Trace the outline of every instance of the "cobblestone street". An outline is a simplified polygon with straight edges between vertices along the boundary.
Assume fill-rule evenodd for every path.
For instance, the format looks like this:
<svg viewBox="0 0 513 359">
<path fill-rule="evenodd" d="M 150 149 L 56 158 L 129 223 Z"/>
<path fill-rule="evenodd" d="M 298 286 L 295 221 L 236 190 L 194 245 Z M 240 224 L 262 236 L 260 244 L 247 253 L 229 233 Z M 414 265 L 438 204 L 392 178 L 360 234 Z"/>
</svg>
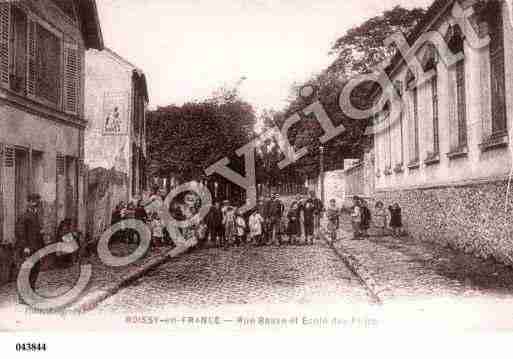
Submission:
<svg viewBox="0 0 513 359">
<path fill-rule="evenodd" d="M 89 285 L 86 290 L 81 296 L 84 296 L 107 285 L 120 280 L 129 270 L 140 267 L 152 259 L 158 256 L 164 252 L 166 248 L 153 249 L 146 257 L 127 267 L 110 267 L 102 263 L 97 256 L 93 255 L 84 262 L 92 265 L 92 276 Z M 55 269 L 41 272 L 38 278 L 37 287 L 38 293 L 43 296 L 54 297 L 67 292 L 72 288 L 79 276 L 79 266 L 75 265 L 68 269 Z M 20 310 L 26 307 L 18 303 L 16 282 L 12 282 L 5 285 L 0 288 L 0 313 L 15 310 Z M 135 245 L 116 244 L 111 247 L 112 254 L 119 257 L 126 256 L 134 251 Z"/>
<path fill-rule="evenodd" d="M 215 248 L 195 251 L 170 261 L 136 283 L 103 302 L 96 310 L 104 312 L 125 312 L 172 311 L 175 307 L 202 308 L 247 304 L 256 305 L 279 304 L 296 305 L 307 304 L 312 305 L 349 304 L 368 303 L 369 299 L 365 290 L 360 283 L 330 248 L 323 243 L 318 243 L 313 246 L 274 246 L 257 248 L 248 246 L 233 248 L 226 251 Z"/>
</svg>

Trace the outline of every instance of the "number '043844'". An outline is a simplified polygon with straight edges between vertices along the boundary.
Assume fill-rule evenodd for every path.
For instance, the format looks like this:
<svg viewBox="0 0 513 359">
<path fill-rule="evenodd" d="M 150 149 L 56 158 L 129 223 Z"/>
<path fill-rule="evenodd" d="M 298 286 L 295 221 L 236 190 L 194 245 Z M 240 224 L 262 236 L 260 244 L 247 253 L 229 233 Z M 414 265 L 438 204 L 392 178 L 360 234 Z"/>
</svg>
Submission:
<svg viewBox="0 0 513 359">
<path fill-rule="evenodd" d="M 46 351 L 46 344 L 44 343 L 17 343 L 16 346 L 16 351 L 22 352 L 25 351 Z"/>
</svg>

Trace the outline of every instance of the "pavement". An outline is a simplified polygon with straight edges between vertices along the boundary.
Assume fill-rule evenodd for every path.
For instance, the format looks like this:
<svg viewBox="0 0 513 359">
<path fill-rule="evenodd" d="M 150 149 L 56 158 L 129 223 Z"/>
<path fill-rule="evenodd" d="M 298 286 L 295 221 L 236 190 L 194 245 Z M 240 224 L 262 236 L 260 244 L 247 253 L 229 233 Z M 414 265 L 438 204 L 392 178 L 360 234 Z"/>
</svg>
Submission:
<svg viewBox="0 0 513 359">
<path fill-rule="evenodd" d="M 172 247 L 158 247 L 151 249 L 145 257 L 130 265 L 122 267 L 110 267 L 101 262 L 97 255 L 92 255 L 82 263 L 92 265 L 92 276 L 86 289 L 75 302 L 66 309 L 70 311 L 84 311 L 92 309 L 101 301 L 117 292 L 120 288 L 143 275 L 148 271 L 169 259 Z M 67 269 L 54 269 L 41 272 L 38 278 L 37 287 L 38 294 L 47 297 L 56 297 L 69 291 L 75 284 L 79 276 L 80 271 L 79 264 Z M 15 281 L 0 287 L 0 313 L 10 313 L 27 311 L 28 307 L 19 303 Z M 120 257 L 127 256 L 135 251 L 136 245 L 132 244 L 116 243 L 110 248 L 113 255 Z"/>
<path fill-rule="evenodd" d="M 47 328 L 96 328 L 101 327 L 142 330 L 152 323 L 151 329 L 196 330 L 202 326 L 186 318 L 203 318 L 217 328 L 223 323 L 236 330 L 247 327 L 262 320 L 262 329 L 284 329 L 272 321 L 277 318 L 308 316 L 348 324 L 380 323 L 380 327 L 409 330 L 416 326 L 438 331 L 448 329 L 482 330 L 513 329 L 513 269 L 491 261 L 485 261 L 434 243 L 419 242 L 410 237 L 393 238 L 389 236 L 379 237 L 371 229 L 369 238 L 353 242 L 349 220 L 344 218 L 336 243 L 318 239 L 314 246 L 294 245 L 255 247 L 248 245 L 223 250 L 218 248 L 196 249 L 182 255 L 180 248 L 169 253 L 169 248 L 157 248 L 139 262 L 127 267 L 111 268 L 101 264 L 96 258 L 91 258 L 93 273 L 91 284 L 84 296 L 70 308 L 72 313 L 83 313 L 76 321 L 26 314 L 27 307 L 17 304 L 14 283 L 0 288 L 0 330 L 11 330 Z M 68 291 L 78 276 L 78 266 L 72 269 L 43 272 L 38 282 L 41 295 L 53 296 Z M 123 246 L 112 249 L 116 255 L 126 255 L 135 249 Z"/>
<path fill-rule="evenodd" d="M 369 237 L 362 240 L 353 240 L 350 219 L 346 217 L 342 222 L 337 241 L 330 245 L 351 269 L 360 278 L 387 310 L 393 312 L 394 308 L 399 311 L 412 313 L 406 308 L 429 312 L 437 317 L 442 316 L 450 317 L 458 312 L 458 320 L 466 321 L 465 328 L 494 329 L 513 329 L 513 316 L 510 309 L 513 302 L 513 269 L 491 260 L 485 261 L 471 255 L 432 243 L 418 241 L 408 236 L 396 238 L 389 236 L 380 237 L 372 228 L 369 232 Z"/>
<path fill-rule="evenodd" d="M 314 246 L 292 245 L 255 247 L 251 245 L 245 245 L 224 250 L 216 248 L 197 250 L 165 263 L 137 282 L 104 301 L 96 308 L 95 312 L 113 313 L 129 313 L 176 312 L 177 308 L 181 310 L 212 310 L 233 306 L 250 305 L 255 307 L 286 306 L 313 306 L 369 303 L 368 293 L 328 245 L 319 242 Z"/>
</svg>

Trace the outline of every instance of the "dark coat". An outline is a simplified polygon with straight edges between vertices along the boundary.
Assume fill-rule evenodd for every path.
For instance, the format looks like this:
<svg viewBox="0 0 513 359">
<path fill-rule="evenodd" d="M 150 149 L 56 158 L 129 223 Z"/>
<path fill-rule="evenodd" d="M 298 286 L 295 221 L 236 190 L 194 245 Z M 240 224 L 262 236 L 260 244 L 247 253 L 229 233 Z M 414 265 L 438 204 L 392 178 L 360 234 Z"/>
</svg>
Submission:
<svg viewBox="0 0 513 359">
<path fill-rule="evenodd" d="M 280 200 L 276 199 L 271 201 L 269 207 L 269 216 L 274 219 L 278 219 L 282 217 L 284 210 L 284 206 L 282 202 Z"/>
<path fill-rule="evenodd" d="M 223 220 L 222 216 L 222 212 L 220 208 L 216 208 L 215 206 L 212 206 L 206 218 L 206 222 L 208 227 L 214 229 L 222 228 L 222 220 Z"/>
<path fill-rule="evenodd" d="M 146 222 L 148 218 L 147 213 L 144 207 L 140 206 L 139 206 L 135 208 L 134 212 L 134 216 L 136 220 L 140 220 L 141 221 Z"/>
<path fill-rule="evenodd" d="M 294 207 L 294 203 L 291 207 L 287 215 L 288 220 L 287 233 L 290 235 L 296 235 L 300 234 L 301 230 L 300 225 L 300 209 L 299 204 L 296 203 L 296 207 Z"/>
<path fill-rule="evenodd" d="M 41 221 L 38 213 L 27 210 L 18 220 L 15 227 L 16 245 L 16 249 L 22 252 L 26 248 L 30 249 L 31 253 L 32 254 L 37 251 L 44 247 L 44 242 L 42 232 L 41 234 L 42 228 Z"/>
<path fill-rule="evenodd" d="M 364 206 L 362 206 L 361 209 L 361 223 L 360 225 L 362 229 L 367 229 L 370 227 L 371 217 L 371 213 L 368 207 Z"/>
<path fill-rule="evenodd" d="M 402 227 L 402 219 L 401 208 L 397 208 L 397 209 L 392 206 L 390 206 L 389 209 L 391 215 L 390 222 L 390 227 Z"/>
</svg>

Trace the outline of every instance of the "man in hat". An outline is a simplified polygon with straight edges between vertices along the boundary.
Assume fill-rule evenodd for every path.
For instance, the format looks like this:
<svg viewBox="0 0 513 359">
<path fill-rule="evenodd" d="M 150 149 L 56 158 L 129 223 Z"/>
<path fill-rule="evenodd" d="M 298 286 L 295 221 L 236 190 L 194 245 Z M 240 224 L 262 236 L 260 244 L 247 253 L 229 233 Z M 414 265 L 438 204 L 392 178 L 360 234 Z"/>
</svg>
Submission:
<svg viewBox="0 0 513 359">
<path fill-rule="evenodd" d="M 281 221 L 284 211 L 284 206 L 280 199 L 278 194 L 274 193 L 272 197 L 269 208 L 270 226 L 270 231 L 272 238 L 272 243 L 276 243 L 276 238 L 278 237 L 278 244 L 282 245 L 281 244 L 281 236 L 279 232 L 280 230 Z"/>
<path fill-rule="evenodd" d="M 25 260 L 44 247 L 43 236 L 41 232 L 42 228 L 40 216 L 40 196 L 37 194 L 30 194 L 27 198 L 27 211 L 19 217 L 15 226 L 17 267 L 19 271 Z M 38 261 L 33 267 L 30 273 L 29 280 L 31 288 L 35 291 L 35 287 L 40 270 L 40 262 Z"/>
<path fill-rule="evenodd" d="M 306 244 L 310 244 L 313 245 L 314 241 L 314 236 L 319 236 L 319 224 L 321 215 L 323 210 L 323 206 L 321 201 L 316 197 L 315 192 L 311 191 L 310 196 L 305 202 L 302 208 L 303 209 L 304 223 L 305 234 Z"/>
<path fill-rule="evenodd" d="M 222 228 L 223 228 L 220 240 L 219 247 L 224 247 L 226 239 L 225 233 L 225 229 L 224 225 L 227 214 L 231 207 L 230 205 L 230 201 L 225 199 L 222 203 L 221 210 L 221 218 Z"/>
</svg>

